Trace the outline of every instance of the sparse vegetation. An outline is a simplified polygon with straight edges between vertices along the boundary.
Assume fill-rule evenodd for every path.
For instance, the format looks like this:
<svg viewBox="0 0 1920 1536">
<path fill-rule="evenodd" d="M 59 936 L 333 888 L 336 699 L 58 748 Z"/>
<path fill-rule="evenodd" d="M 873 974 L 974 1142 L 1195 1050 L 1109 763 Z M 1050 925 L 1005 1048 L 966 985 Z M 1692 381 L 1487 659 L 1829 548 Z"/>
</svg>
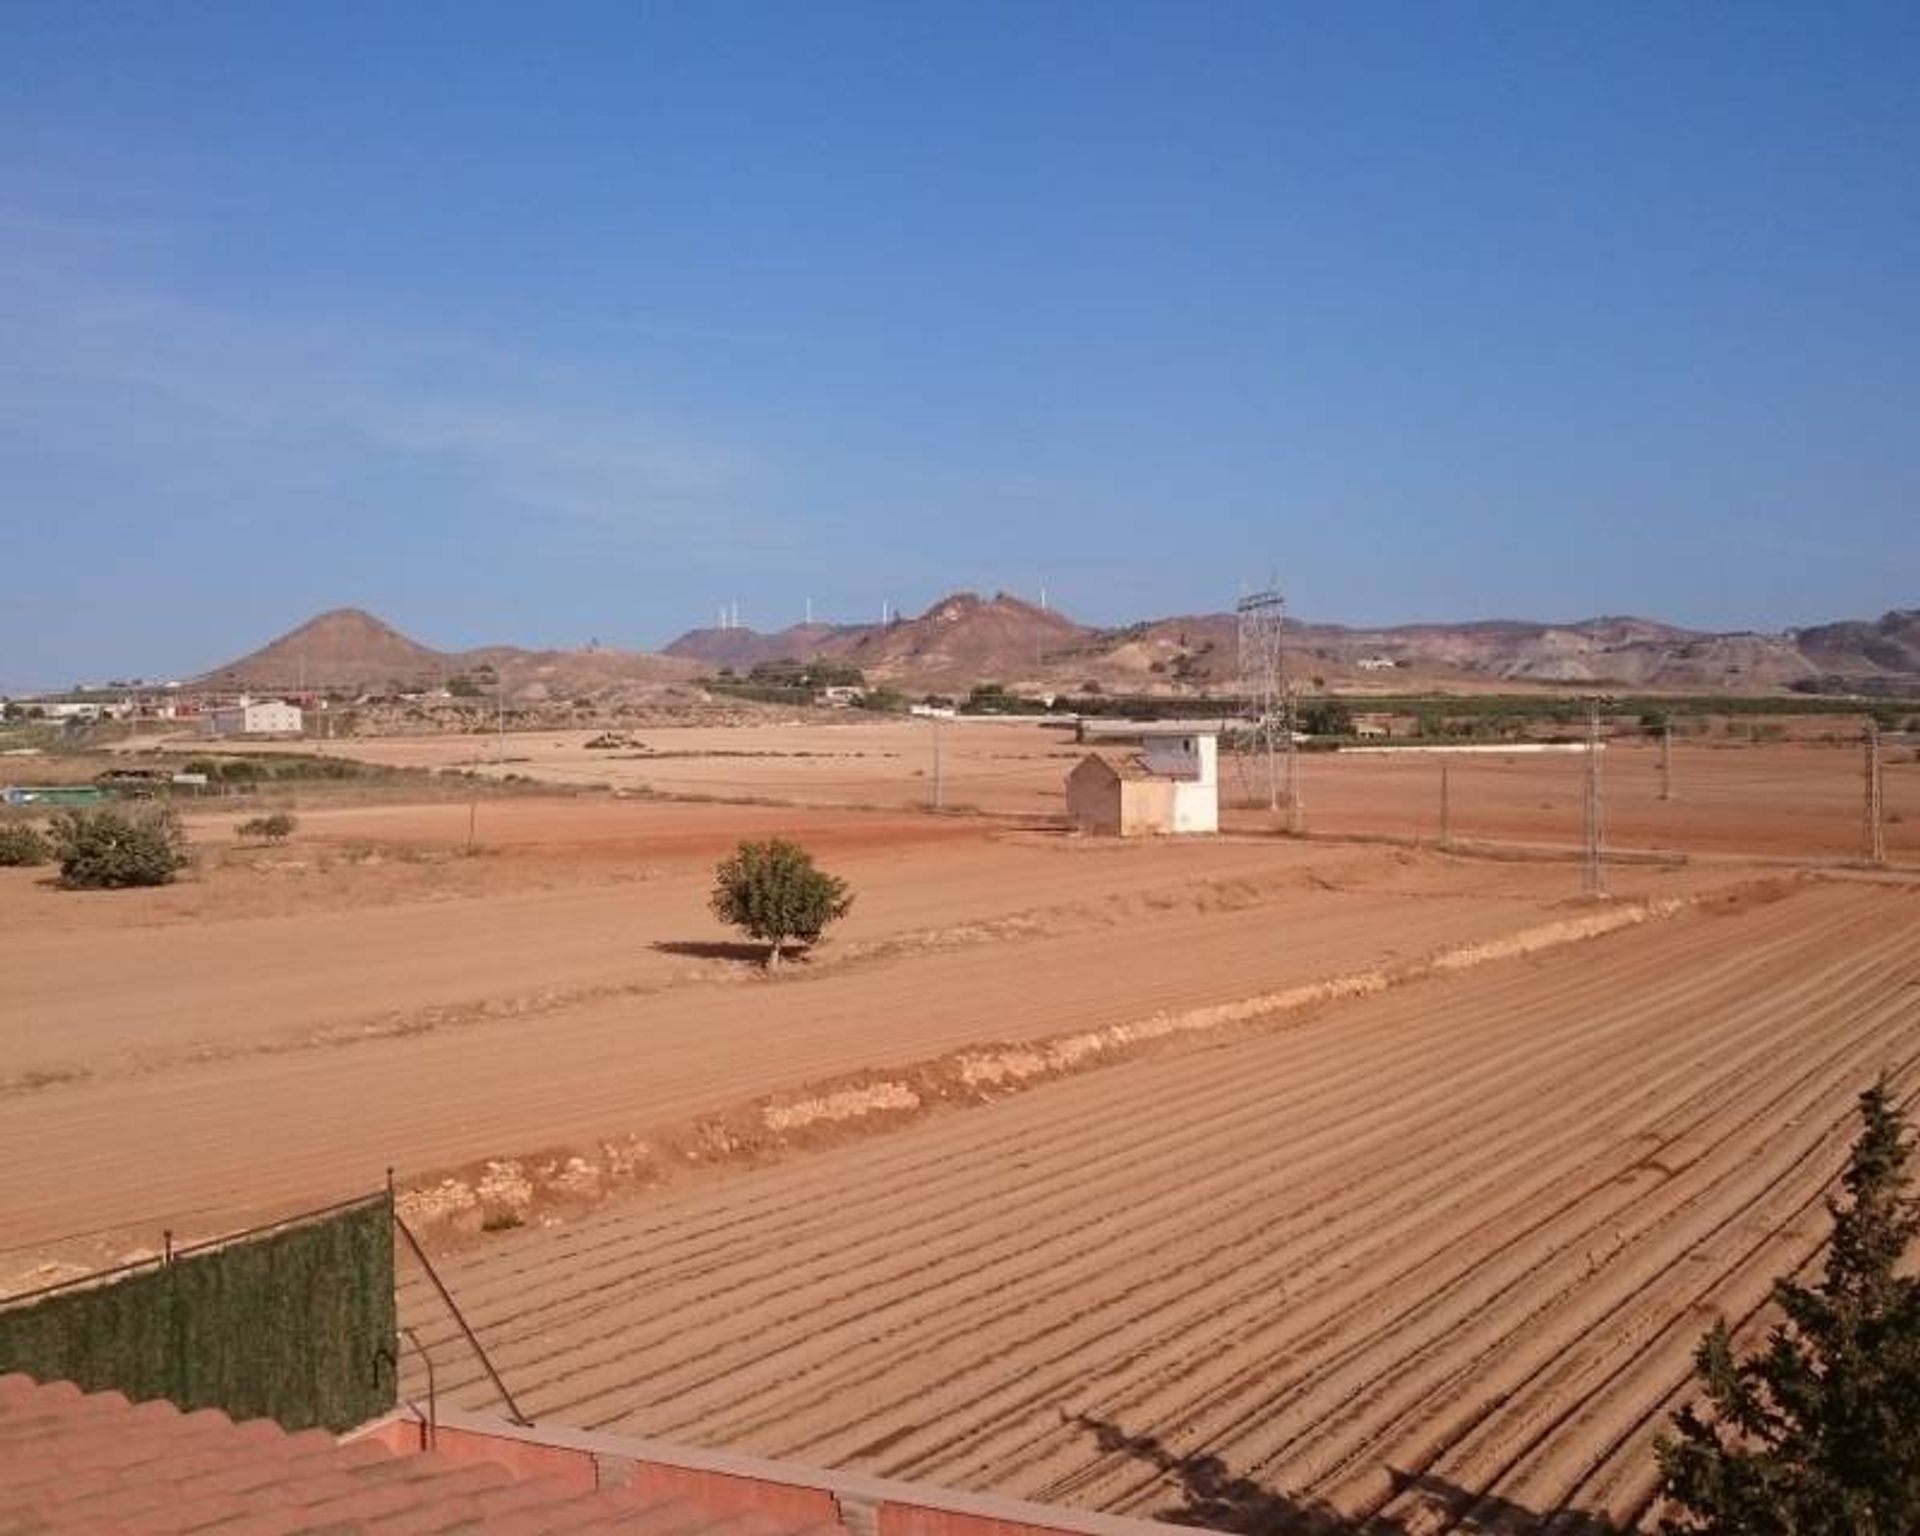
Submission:
<svg viewBox="0 0 1920 1536">
<path fill-rule="evenodd" d="M 292 813 L 285 811 L 277 811 L 243 821 L 236 830 L 242 838 L 276 845 L 285 841 L 297 828 L 297 819 Z"/>
<path fill-rule="evenodd" d="M 1349 706 L 1336 699 L 1325 699 L 1307 703 L 1299 709 L 1300 728 L 1309 734 L 1319 736 L 1343 736 L 1353 732 L 1353 716 Z"/>
<path fill-rule="evenodd" d="M 33 825 L 23 822 L 0 823 L 0 867 L 35 867 L 49 863 L 53 856 L 52 846 L 45 835 Z"/>
<path fill-rule="evenodd" d="M 795 844 L 777 838 L 764 842 L 743 841 L 733 855 L 718 865 L 710 906 L 715 916 L 769 946 L 766 964 L 770 969 L 779 966 L 784 945 L 791 941 L 809 945 L 818 941 L 830 923 L 846 915 L 854 900 L 845 882 L 818 869 L 808 851 Z"/>
<path fill-rule="evenodd" d="M 1663 1525 L 1669 1533 L 1774 1533 L 1819 1536 L 1920 1530 L 1920 1279 L 1903 1272 L 1903 1259 L 1920 1231 L 1920 1212 L 1908 1194 L 1912 1150 L 1904 1115 L 1883 1079 L 1860 1097 L 1863 1126 L 1844 1177 L 1845 1199 L 1828 1201 L 1834 1227 L 1823 1278 L 1816 1287 L 1784 1281 L 1775 1286 L 1774 1301 L 1785 1317 L 1756 1355 L 1739 1359 L 1724 1321 L 1715 1325 L 1699 1346 L 1695 1362 L 1708 1412 L 1689 1406 L 1674 1417 L 1677 1434 L 1657 1446 L 1664 1490 L 1680 1511 Z"/>
<path fill-rule="evenodd" d="M 71 889 L 114 889 L 169 884 L 188 862 L 184 835 L 177 817 L 168 807 L 150 807 L 134 813 L 108 808 L 65 810 L 54 817 L 50 826 L 51 842 L 59 860 L 61 884 Z"/>
<path fill-rule="evenodd" d="M 1039 700 L 1012 693 L 1001 683 L 989 682 L 976 685 L 959 707 L 961 713 L 976 715 L 1033 715 L 1047 713 L 1047 706 Z"/>
</svg>

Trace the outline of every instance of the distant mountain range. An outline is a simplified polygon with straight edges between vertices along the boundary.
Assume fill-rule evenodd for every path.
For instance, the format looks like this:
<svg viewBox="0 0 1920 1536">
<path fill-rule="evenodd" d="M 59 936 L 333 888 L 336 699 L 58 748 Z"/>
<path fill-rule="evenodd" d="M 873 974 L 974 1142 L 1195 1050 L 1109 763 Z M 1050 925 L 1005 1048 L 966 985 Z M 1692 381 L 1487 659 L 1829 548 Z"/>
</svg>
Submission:
<svg viewBox="0 0 1920 1536">
<path fill-rule="evenodd" d="M 1018 689 L 1166 692 L 1236 688 L 1237 627 L 1231 613 L 1164 618 L 1118 628 L 1096 628 L 1004 593 L 987 598 L 965 591 L 943 598 L 921 615 L 884 624 L 803 624 L 768 634 L 742 628 L 695 629 L 675 639 L 662 654 L 621 650 L 533 651 L 505 645 L 448 653 L 419 644 L 363 610 L 326 612 L 249 655 L 203 674 L 202 686 L 252 690 L 429 688 L 490 667 L 514 698 L 560 697 L 687 682 L 724 667 L 742 673 L 765 661 L 830 659 L 858 667 L 872 680 L 914 690 L 956 691 L 990 680 Z M 1704 632 L 1633 617 L 1603 617 L 1562 624 L 1499 620 L 1361 628 L 1311 622 L 1288 625 L 1289 658 L 1295 677 L 1335 690 L 1382 692 L 1542 687 L 1749 693 L 1920 694 L 1920 611 L 1910 608 L 1870 621 L 1845 621 L 1771 634 Z"/>
<path fill-rule="evenodd" d="M 1633 617 L 1604 617 L 1563 624 L 1502 620 L 1366 628 L 1293 622 L 1287 632 L 1294 673 L 1332 689 L 1390 691 L 1536 685 L 1750 693 L 1781 692 L 1910 693 L 1920 689 L 1920 610 L 1902 610 L 1870 622 L 1848 621 L 1774 634 L 1703 632 Z M 1076 690 L 1091 682 L 1110 692 L 1232 688 L 1237 682 L 1237 622 L 1231 613 L 1164 618 L 1119 628 L 1092 628 L 1004 593 L 990 599 L 964 592 L 943 599 L 921 616 L 881 625 L 801 625 L 768 634 L 737 628 L 691 630 L 666 646 L 666 655 L 741 672 L 766 661 L 824 657 L 858 666 L 872 678 L 905 686 L 956 688 L 991 679 L 1012 686 Z"/>
</svg>

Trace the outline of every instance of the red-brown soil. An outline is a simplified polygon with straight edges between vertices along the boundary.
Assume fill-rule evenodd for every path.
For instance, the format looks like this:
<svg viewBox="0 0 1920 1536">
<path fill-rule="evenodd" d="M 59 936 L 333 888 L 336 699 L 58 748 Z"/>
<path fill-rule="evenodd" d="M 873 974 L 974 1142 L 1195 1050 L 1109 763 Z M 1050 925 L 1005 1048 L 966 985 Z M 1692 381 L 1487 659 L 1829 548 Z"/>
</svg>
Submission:
<svg viewBox="0 0 1920 1536">
<path fill-rule="evenodd" d="M 1827 1232 L 1821 1199 L 1851 1139 L 1853 1096 L 1884 1069 L 1908 1095 L 1920 1087 L 1920 890 L 1849 882 L 1781 887 L 1615 935 L 1342 1004 L 1298 1026 L 1116 1068 L 698 1191 L 620 1206 L 560 1228 L 501 1234 L 449 1265 L 451 1281 L 525 1407 L 538 1416 L 1121 1511 L 1213 1519 L 1378 1515 L 1420 1530 L 1594 1529 L 1585 1519 L 1643 1520 L 1654 1489 L 1649 1439 L 1686 1386 L 1691 1348 L 1716 1314 L 1751 1329 L 1772 1278 L 1811 1259 Z M 488 1404 L 490 1392 L 419 1284 L 403 1296 L 457 1402 Z"/>
<path fill-rule="evenodd" d="M 460 805 L 310 811 L 286 848 L 238 848 L 225 815 L 195 824 L 208 850 L 197 878 L 167 890 L 92 894 L 54 891 L 41 871 L 0 871 L 0 917 L 14 943 L 0 980 L 0 1152 L 11 1171 L 0 1241 L 16 1279 L 54 1250 L 84 1262 L 154 1240 L 163 1225 L 198 1232 L 377 1183 L 390 1164 L 406 1179 L 482 1159 L 651 1131 L 751 1097 L 984 1041 L 1037 1038 L 1239 999 L 1534 926 L 1576 888 L 1568 867 L 1475 865 L 1397 849 L 1292 846 L 1261 839 L 1120 846 L 951 818 L 774 808 L 509 798 L 480 805 L 481 858 L 460 857 L 468 812 Z M 737 837 L 797 835 L 858 891 L 854 913 L 813 960 L 769 981 L 705 911 L 712 863 Z M 1633 884 L 1650 895 L 1696 888 L 1689 872 L 1646 869 Z"/>
</svg>

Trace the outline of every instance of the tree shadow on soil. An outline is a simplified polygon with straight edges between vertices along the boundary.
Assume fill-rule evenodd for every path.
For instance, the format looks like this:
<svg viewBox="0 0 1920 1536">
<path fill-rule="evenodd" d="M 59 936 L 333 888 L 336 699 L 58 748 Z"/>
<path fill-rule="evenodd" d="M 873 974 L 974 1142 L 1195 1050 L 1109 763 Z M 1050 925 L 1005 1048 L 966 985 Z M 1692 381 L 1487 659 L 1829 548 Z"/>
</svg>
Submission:
<svg viewBox="0 0 1920 1536">
<path fill-rule="evenodd" d="M 1082 1414 L 1069 1420 L 1090 1434 L 1101 1453 L 1125 1455 L 1151 1468 L 1179 1487 L 1180 1501 L 1153 1512 L 1153 1519 L 1244 1536 L 1399 1536 L 1407 1529 L 1403 1520 L 1381 1516 L 1348 1517 L 1324 1501 L 1283 1491 L 1234 1474 L 1224 1459 L 1211 1454 L 1180 1456 L 1153 1434 L 1129 1434 L 1115 1424 Z M 1389 1469 L 1396 1498 L 1413 1493 L 1427 1514 L 1442 1516 L 1447 1529 L 1476 1536 L 1513 1536 L 1551 1531 L 1554 1536 L 1618 1536 L 1617 1528 L 1599 1517 L 1576 1511 L 1537 1512 L 1496 1496 L 1479 1494 L 1429 1474 Z"/>
<path fill-rule="evenodd" d="M 650 947 L 656 952 L 690 958 L 726 961 L 764 967 L 768 956 L 768 947 L 764 942 L 718 940 L 714 941 L 654 941 Z M 787 948 L 782 951 L 781 966 L 810 963 L 810 954 L 807 950 Z"/>
</svg>

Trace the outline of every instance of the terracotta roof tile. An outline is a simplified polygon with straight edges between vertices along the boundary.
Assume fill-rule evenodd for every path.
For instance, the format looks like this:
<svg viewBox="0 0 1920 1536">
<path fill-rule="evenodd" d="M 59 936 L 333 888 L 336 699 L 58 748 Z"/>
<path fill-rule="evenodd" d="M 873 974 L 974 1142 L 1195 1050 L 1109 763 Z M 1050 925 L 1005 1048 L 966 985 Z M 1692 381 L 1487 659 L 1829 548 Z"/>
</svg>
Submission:
<svg viewBox="0 0 1920 1536">
<path fill-rule="evenodd" d="M 425 1453 L 399 1456 L 369 1438 L 341 1445 L 317 1430 L 292 1435 L 265 1421 L 236 1425 L 213 1410 L 184 1414 L 166 1404 L 131 1404 L 118 1393 L 83 1394 L 68 1384 L 39 1385 L 17 1375 L 0 1377 L 0 1536 L 422 1536 L 810 1536 L 791 1524 L 705 1512 L 697 1504 L 625 1487 L 587 1493 L 555 1476 L 517 1478 L 503 1467 Z"/>
</svg>

